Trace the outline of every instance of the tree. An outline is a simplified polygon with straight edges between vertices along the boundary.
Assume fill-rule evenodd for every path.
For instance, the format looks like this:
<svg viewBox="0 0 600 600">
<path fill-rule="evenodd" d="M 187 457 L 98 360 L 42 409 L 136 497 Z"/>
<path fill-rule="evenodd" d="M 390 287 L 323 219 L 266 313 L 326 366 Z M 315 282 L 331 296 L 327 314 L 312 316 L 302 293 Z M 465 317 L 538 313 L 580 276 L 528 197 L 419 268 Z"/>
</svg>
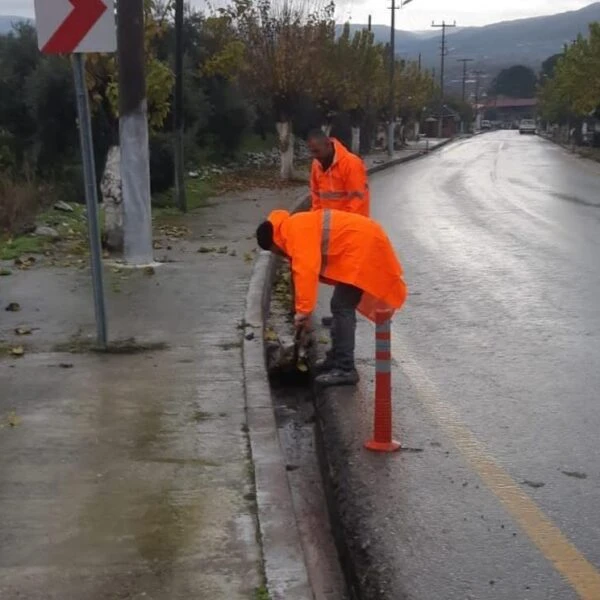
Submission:
<svg viewBox="0 0 600 600">
<path fill-rule="evenodd" d="M 555 62 L 555 66 L 551 76 L 544 77 L 539 88 L 538 94 L 540 101 L 540 107 L 543 118 L 552 122 L 564 122 L 572 118 L 582 117 L 594 113 L 600 105 L 600 23 L 590 23 L 588 39 L 580 35 L 574 43 L 565 48 L 564 52 Z"/>
<path fill-rule="evenodd" d="M 536 94 L 537 79 L 533 70 L 528 67 L 520 65 L 517 65 L 501 71 L 499 75 L 494 79 L 488 92 L 492 96 L 506 96 L 516 98 L 533 98 Z"/>
<path fill-rule="evenodd" d="M 311 75 L 311 67 L 315 62 L 323 59 L 318 43 L 323 37 L 323 24 L 333 20 L 333 5 L 312 6 L 301 0 L 234 0 L 233 4 L 220 12 L 229 17 L 244 47 L 244 63 L 239 79 L 250 92 L 256 103 L 269 105 L 274 113 L 279 140 L 281 159 L 281 178 L 289 179 L 293 176 L 294 142 L 292 120 L 299 100 L 303 95 L 312 93 L 315 83 Z"/>
<path fill-rule="evenodd" d="M 174 75 L 168 62 L 158 56 L 161 42 L 169 29 L 168 14 L 170 10 L 170 4 L 162 4 L 153 0 L 144 0 L 145 36 L 144 40 L 146 61 L 146 89 L 150 130 L 156 132 L 162 128 L 170 112 L 170 104 L 174 82 Z M 102 107 L 110 113 L 116 125 L 119 115 L 118 68 L 116 56 L 93 54 L 87 58 L 87 83 L 95 109 Z"/>
</svg>

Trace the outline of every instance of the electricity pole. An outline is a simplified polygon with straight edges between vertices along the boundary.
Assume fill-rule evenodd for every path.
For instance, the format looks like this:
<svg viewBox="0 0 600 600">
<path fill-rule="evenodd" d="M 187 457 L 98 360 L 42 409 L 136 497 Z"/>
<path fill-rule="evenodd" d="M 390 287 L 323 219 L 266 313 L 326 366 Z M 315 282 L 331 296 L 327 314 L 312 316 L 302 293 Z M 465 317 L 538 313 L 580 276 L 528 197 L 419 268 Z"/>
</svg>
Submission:
<svg viewBox="0 0 600 600">
<path fill-rule="evenodd" d="M 475 111 L 476 119 L 476 127 L 479 127 L 479 104 L 480 82 L 480 78 L 484 71 L 476 70 L 474 73 L 476 80 L 475 103 L 476 107 Z"/>
<path fill-rule="evenodd" d="M 463 64 L 462 90 L 462 101 L 464 105 L 466 98 L 466 91 L 467 69 L 467 65 L 469 62 L 473 62 L 474 59 L 457 59 L 457 62 L 462 62 Z M 465 124 L 463 119 L 461 117 L 461 133 L 464 133 L 464 126 Z"/>
<path fill-rule="evenodd" d="M 184 161 L 184 127 L 183 104 L 183 57 L 184 59 L 183 43 L 184 0 L 175 0 L 175 83 L 174 106 L 174 142 L 175 150 L 174 154 L 175 170 L 175 183 L 176 203 L 178 208 L 183 212 L 187 211 L 185 184 Z"/>
<path fill-rule="evenodd" d="M 462 101 L 465 102 L 466 98 L 466 91 L 467 69 L 467 64 L 474 61 L 474 59 L 470 59 L 466 58 L 468 59 L 457 59 L 457 62 L 461 62 L 463 63 L 463 67 L 462 90 Z"/>
<path fill-rule="evenodd" d="M 394 82 L 395 60 L 395 13 L 398 8 L 396 5 L 395 0 L 391 0 L 391 22 L 390 45 L 389 87 L 389 116 L 388 139 L 388 153 L 391 158 L 394 152 Z"/>
<path fill-rule="evenodd" d="M 127 263 L 134 265 L 151 264 L 153 260 L 148 124 L 145 69 L 144 32 L 144 0 L 128 0 L 118 2 L 117 34 L 118 42 L 119 86 L 119 123 L 121 158 L 121 173 L 123 198 L 124 256 Z"/>
<path fill-rule="evenodd" d="M 368 20 L 368 31 L 371 32 L 372 30 L 372 17 L 369 13 Z"/>
<path fill-rule="evenodd" d="M 400 5 L 396 7 L 396 0 L 391 0 L 391 22 L 390 45 L 390 71 L 389 75 L 390 79 L 389 90 L 389 101 L 390 121 L 388 133 L 388 153 L 390 157 L 393 156 L 394 148 L 395 112 L 394 99 L 394 82 L 395 60 L 395 11 L 413 1 L 411 0 L 400 0 Z"/>
<path fill-rule="evenodd" d="M 440 24 L 432 23 L 432 28 L 442 28 L 441 61 L 440 88 L 440 106 L 438 124 L 438 137 L 441 138 L 443 131 L 443 112 L 445 91 L 444 88 L 445 62 L 445 58 L 447 54 L 446 45 L 446 29 L 456 27 L 456 21 L 452 24 L 448 24 L 444 21 Z"/>
</svg>

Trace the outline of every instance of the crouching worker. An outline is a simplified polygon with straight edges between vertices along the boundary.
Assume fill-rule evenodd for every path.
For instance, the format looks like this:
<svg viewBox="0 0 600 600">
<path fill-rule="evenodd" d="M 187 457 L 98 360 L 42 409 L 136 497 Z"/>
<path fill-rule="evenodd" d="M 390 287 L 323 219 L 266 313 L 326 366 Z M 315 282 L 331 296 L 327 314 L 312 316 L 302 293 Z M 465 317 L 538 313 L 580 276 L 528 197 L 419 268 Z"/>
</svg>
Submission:
<svg viewBox="0 0 600 600">
<path fill-rule="evenodd" d="M 323 386 L 354 385 L 359 379 L 354 360 L 356 320 L 356 310 L 374 322 L 379 310 L 390 310 L 389 316 L 403 305 L 407 295 L 402 269 L 387 235 L 379 224 L 363 216 L 331 209 L 291 214 L 286 211 L 276 210 L 257 228 L 257 241 L 260 248 L 285 256 L 290 260 L 295 293 L 295 325 L 297 329 L 306 327 L 317 303 L 319 281 L 335 286 L 331 302 L 333 321 L 331 331 L 331 348 L 325 360 L 318 365 L 317 383 Z"/>
</svg>

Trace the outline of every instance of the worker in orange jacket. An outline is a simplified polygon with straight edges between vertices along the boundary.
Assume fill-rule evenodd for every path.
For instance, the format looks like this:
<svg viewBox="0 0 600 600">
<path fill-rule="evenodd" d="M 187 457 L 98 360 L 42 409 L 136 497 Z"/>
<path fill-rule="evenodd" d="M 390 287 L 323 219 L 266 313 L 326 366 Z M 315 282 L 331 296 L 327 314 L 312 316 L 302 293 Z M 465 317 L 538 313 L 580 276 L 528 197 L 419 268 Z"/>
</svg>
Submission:
<svg viewBox="0 0 600 600">
<path fill-rule="evenodd" d="M 335 209 L 370 217 L 370 196 L 367 173 L 365 165 L 361 158 L 350 152 L 337 140 L 329 137 L 321 130 L 314 130 L 307 136 L 307 144 L 313 157 L 310 182 L 311 204 L 311 210 L 319 210 L 325 208 Z M 332 316 L 323 317 L 324 326 L 330 326 L 332 322 Z"/>
<path fill-rule="evenodd" d="M 407 288 L 404 282 L 402 267 L 385 232 L 379 224 L 363 216 L 330 209 L 290 214 L 286 211 L 276 210 L 257 228 L 257 242 L 260 247 L 287 257 L 290 261 L 295 292 L 295 325 L 298 330 L 306 327 L 317 303 L 319 280 L 336 286 L 330 305 L 333 317 L 331 332 L 332 346 L 325 361 L 320 365 L 317 383 L 324 386 L 357 384 L 358 376 L 354 362 L 356 310 L 375 322 L 383 314 L 379 311 L 388 311 L 386 319 L 402 306 L 407 296 Z"/>
<path fill-rule="evenodd" d="M 320 130 L 315 130 L 308 135 L 307 142 L 308 146 L 313 156 L 310 185 L 311 199 L 311 210 L 317 210 L 325 208 L 335 209 L 362 215 L 366 217 L 370 217 L 370 198 L 367 173 L 365 165 L 361 158 L 351 153 L 337 140 L 329 137 Z"/>
</svg>

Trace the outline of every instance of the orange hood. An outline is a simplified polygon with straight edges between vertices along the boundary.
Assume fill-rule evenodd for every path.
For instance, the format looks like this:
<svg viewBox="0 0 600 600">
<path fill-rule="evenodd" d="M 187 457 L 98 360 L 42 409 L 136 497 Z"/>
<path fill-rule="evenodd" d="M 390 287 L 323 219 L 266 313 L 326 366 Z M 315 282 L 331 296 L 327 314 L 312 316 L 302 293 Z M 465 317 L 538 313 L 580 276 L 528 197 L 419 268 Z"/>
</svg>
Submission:
<svg viewBox="0 0 600 600">
<path fill-rule="evenodd" d="M 273 234 L 273 240 L 276 246 L 287 253 L 286 244 L 284 234 L 282 227 L 289 218 L 291 214 L 285 210 L 274 210 L 269 214 L 268 220 L 273 226 L 274 233 Z"/>
</svg>

